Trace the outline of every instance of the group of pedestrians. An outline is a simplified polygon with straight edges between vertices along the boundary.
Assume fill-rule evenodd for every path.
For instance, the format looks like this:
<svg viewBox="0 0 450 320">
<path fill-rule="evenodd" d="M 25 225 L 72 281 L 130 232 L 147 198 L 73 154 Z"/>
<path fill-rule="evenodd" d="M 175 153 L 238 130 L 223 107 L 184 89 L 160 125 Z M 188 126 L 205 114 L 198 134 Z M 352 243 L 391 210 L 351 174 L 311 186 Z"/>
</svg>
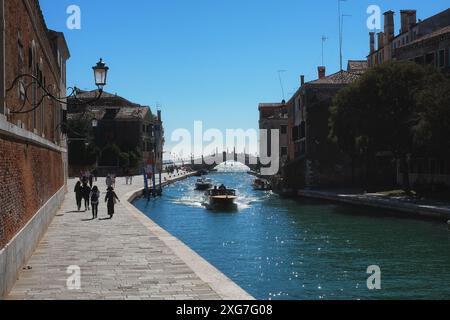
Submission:
<svg viewBox="0 0 450 320">
<path fill-rule="evenodd" d="M 76 184 L 74 189 L 78 211 L 81 211 L 82 203 L 84 201 L 85 212 L 92 209 L 92 214 L 93 220 L 98 218 L 98 210 L 100 199 L 101 194 L 99 189 L 97 186 L 93 186 L 93 181 L 88 177 L 82 176 Z M 111 220 L 115 212 L 115 205 L 119 199 L 117 195 L 114 191 L 115 183 L 115 178 L 110 175 L 109 174 L 106 180 L 107 190 L 105 198 L 105 202 L 107 203 L 107 212 Z"/>
</svg>

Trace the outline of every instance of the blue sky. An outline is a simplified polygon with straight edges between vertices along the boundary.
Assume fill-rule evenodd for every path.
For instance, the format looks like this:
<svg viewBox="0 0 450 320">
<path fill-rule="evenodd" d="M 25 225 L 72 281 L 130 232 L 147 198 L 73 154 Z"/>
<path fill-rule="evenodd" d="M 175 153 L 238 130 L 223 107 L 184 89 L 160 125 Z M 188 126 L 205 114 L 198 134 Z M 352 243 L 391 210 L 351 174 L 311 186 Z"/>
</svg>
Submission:
<svg viewBox="0 0 450 320">
<path fill-rule="evenodd" d="M 68 65 L 68 86 L 75 85 L 83 89 L 94 89 L 91 68 L 102 56 L 111 69 L 106 91 L 119 94 L 135 102 L 152 106 L 161 105 L 165 124 L 168 148 L 172 131 L 178 128 L 192 129 L 194 120 L 203 120 L 205 128 L 238 129 L 258 128 L 258 102 L 281 102 L 282 96 L 277 70 L 287 70 L 282 76 L 287 99 L 298 88 L 300 75 L 305 74 L 307 81 L 317 78 L 317 66 L 321 64 L 321 36 L 326 35 L 329 39 L 325 45 L 325 63 L 328 74 L 339 70 L 337 0 L 167 0 L 131 0 L 127 1 L 87 0 L 40 0 L 42 9 L 49 27 L 65 33 L 72 56 Z M 424 19 L 449 7 L 449 0 L 409 0 L 384 1 L 349 0 L 342 3 L 342 12 L 351 16 L 344 21 L 344 66 L 348 59 L 364 59 L 368 52 L 369 46 L 366 11 L 369 5 L 379 5 L 383 12 L 391 9 L 396 12 L 396 34 L 400 28 L 399 9 L 418 9 L 418 18 Z M 81 8 L 81 30 L 67 30 L 67 7 L 74 4 Z"/>
</svg>

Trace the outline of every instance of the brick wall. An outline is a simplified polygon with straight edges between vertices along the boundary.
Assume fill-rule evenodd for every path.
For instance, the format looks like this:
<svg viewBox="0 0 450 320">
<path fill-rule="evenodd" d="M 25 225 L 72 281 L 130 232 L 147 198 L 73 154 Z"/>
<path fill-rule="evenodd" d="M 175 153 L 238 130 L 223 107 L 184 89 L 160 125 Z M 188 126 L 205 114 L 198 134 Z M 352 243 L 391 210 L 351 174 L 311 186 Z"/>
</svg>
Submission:
<svg viewBox="0 0 450 320">
<path fill-rule="evenodd" d="M 0 139 L 0 206 L 1 210 L 0 215 L 0 249 L 11 240 L 14 236 L 33 216 L 64 184 L 64 174 L 62 160 L 60 153 L 39 147 L 22 143 L 18 141 L 4 139 Z"/>
<path fill-rule="evenodd" d="M 0 250 L 7 244 L 65 183 L 64 153 L 43 147 L 42 144 L 30 144 L 21 136 L 4 129 L 6 133 L 0 132 Z M 69 55 L 63 36 L 48 30 L 41 11 L 38 0 L 8 0 L 4 2 L 5 36 L 5 61 L 4 76 L 6 89 L 10 88 L 15 78 L 22 74 L 31 74 L 38 76 L 52 94 L 59 96 L 65 91 L 65 62 Z M 61 134 L 58 128 L 61 122 L 62 105 L 46 97 L 43 104 L 33 112 L 22 114 L 6 114 L 6 121 L 14 125 L 23 124 L 22 128 L 35 134 L 33 140 L 38 136 L 54 144 L 62 145 Z M 30 103 L 23 105 L 23 100 L 20 94 L 20 87 L 17 85 L 5 94 L 5 107 L 12 111 L 18 111 L 23 107 L 22 111 L 34 108 Z M 36 85 L 36 101 L 40 101 L 44 92 Z M 23 84 L 26 88 L 31 82 L 31 78 L 23 78 Z M 31 86 L 27 98 L 32 99 Z M 29 246 L 35 246 L 30 242 Z"/>
<path fill-rule="evenodd" d="M 48 31 L 37 0 L 17 0 L 5 2 L 5 81 L 7 89 L 19 74 L 29 74 L 40 75 L 46 86 L 52 93 L 59 96 L 61 91 L 61 61 L 58 62 L 57 55 L 54 50 L 53 44 L 50 40 Z M 35 111 L 27 114 L 16 114 L 8 116 L 8 121 L 15 124 L 20 120 L 24 124 L 26 129 L 46 138 L 52 142 L 59 141 L 57 126 L 60 122 L 62 105 L 46 98 L 42 106 Z M 19 93 L 19 85 L 6 93 L 6 107 L 14 111 L 20 110 L 23 103 Z M 37 89 L 37 101 L 43 96 L 43 91 Z M 24 88 L 30 83 L 32 79 L 24 78 Z M 28 111 L 32 107 L 27 103 L 23 109 Z M 28 91 L 28 96 L 31 100 L 32 87 Z"/>
</svg>

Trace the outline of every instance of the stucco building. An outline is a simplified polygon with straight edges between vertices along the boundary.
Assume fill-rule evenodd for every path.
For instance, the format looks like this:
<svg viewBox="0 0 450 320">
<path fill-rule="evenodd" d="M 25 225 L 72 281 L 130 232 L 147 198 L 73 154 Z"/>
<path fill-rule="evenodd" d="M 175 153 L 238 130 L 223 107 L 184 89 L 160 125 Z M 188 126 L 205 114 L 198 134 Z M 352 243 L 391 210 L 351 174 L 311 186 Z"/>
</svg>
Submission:
<svg viewBox="0 0 450 320">
<path fill-rule="evenodd" d="M 75 163 L 77 158 L 72 156 L 82 144 L 87 143 L 93 144 L 94 148 L 98 149 L 99 154 L 96 163 L 90 165 L 89 169 L 97 168 L 100 174 L 114 173 L 123 174 L 117 155 L 109 154 L 104 150 L 113 145 L 119 148 L 120 153 L 135 154 L 139 159 L 137 166 L 131 169 L 138 173 L 150 163 L 154 163 L 159 172 L 162 168 L 164 140 L 164 132 L 161 112 L 153 113 L 150 107 L 131 102 L 123 97 L 105 92 L 98 101 L 80 106 L 79 101 L 88 101 L 97 96 L 99 92 L 93 91 L 78 91 L 75 99 L 69 99 L 68 117 L 69 123 L 68 135 L 78 137 L 71 141 L 69 146 L 70 170 L 71 174 L 77 175 L 81 168 L 80 163 Z M 85 140 L 70 132 L 70 122 L 76 121 L 82 119 L 90 125 L 91 121 L 95 119 L 97 123 L 96 127 L 92 128 L 92 137 L 85 136 Z"/>
<path fill-rule="evenodd" d="M 272 146 L 278 143 L 279 161 L 281 169 L 286 163 L 288 158 L 288 110 L 285 100 L 280 103 L 259 103 L 259 114 L 260 112 L 259 125 L 260 130 L 266 130 L 267 134 L 266 141 L 261 136 L 260 143 L 260 152 L 268 151 L 267 152 L 266 156 L 272 157 Z M 278 130 L 279 134 L 279 141 L 272 141 L 272 130 Z"/>
</svg>

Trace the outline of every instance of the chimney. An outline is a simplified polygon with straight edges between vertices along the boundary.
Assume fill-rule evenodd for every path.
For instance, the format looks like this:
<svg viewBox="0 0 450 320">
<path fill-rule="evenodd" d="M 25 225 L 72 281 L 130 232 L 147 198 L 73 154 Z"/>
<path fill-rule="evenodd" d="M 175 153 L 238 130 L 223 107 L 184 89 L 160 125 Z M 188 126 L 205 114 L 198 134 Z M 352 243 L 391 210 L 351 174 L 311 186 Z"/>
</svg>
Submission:
<svg viewBox="0 0 450 320">
<path fill-rule="evenodd" d="M 395 31 L 394 30 L 394 12 L 392 11 L 388 11 L 384 13 L 384 33 L 386 37 L 386 44 L 390 43 L 393 40 Z"/>
<path fill-rule="evenodd" d="M 415 10 L 410 10 L 409 19 L 409 26 L 410 28 L 416 25 L 417 23 L 417 11 Z"/>
<path fill-rule="evenodd" d="M 378 35 L 378 50 L 382 49 L 384 46 L 384 34 L 383 32 L 379 32 Z"/>
<path fill-rule="evenodd" d="M 159 122 L 161 122 L 162 121 L 162 117 L 161 110 L 158 110 L 157 113 L 157 117 Z"/>
<path fill-rule="evenodd" d="M 369 34 L 370 36 L 370 53 L 373 53 L 375 50 L 375 34 L 374 32 L 370 32 Z"/>
<path fill-rule="evenodd" d="M 305 77 L 306 76 L 302 75 L 300 77 L 301 82 L 301 86 L 303 86 L 305 82 Z"/>
<path fill-rule="evenodd" d="M 326 67 L 324 66 L 319 66 L 318 69 L 318 77 L 319 79 L 323 79 L 326 75 Z"/>
<path fill-rule="evenodd" d="M 400 33 L 403 33 L 408 32 L 411 26 L 416 24 L 417 22 L 417 11 L 415 10 L 401 10 L 401 28 Z"/>
</svg>

